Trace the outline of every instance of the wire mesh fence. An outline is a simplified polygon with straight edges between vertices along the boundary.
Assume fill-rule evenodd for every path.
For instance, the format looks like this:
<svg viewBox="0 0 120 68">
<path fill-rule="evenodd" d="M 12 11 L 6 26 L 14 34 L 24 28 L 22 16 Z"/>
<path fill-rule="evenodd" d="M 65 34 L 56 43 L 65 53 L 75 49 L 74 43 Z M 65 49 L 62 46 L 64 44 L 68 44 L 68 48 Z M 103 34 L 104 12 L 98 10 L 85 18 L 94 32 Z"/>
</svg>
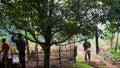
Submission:
<svg viewBox="0 0 120 68">
<path fill-rule="evenodd" d="M 51 49 L 50 53 L 51 51 L 50 56 L 50 67 L 53 68 L 65 68 L 60 66 L 67 62 L 68 64 L 70 61 L 74 61 L 75 59 L 75 54 L 74 56 L 75 52 L 75 45 L 71 44 L 69 45 L 56 45 L 58 46 L 54 45 L 51 47 Z M 26 53 L 25 61 L 26 63 L 26 68 L 42 68 L 44 61 L 44 54 L 42 48 L 40 46 L 36 45 L 36 49 L 30 51 L 28 56 L 27 50 Z M 19 53 L 17 51 L 11 50 L 9 57 L 13 59 L 13 64 L 18 64 L 19 66 Z"/>
</svg>

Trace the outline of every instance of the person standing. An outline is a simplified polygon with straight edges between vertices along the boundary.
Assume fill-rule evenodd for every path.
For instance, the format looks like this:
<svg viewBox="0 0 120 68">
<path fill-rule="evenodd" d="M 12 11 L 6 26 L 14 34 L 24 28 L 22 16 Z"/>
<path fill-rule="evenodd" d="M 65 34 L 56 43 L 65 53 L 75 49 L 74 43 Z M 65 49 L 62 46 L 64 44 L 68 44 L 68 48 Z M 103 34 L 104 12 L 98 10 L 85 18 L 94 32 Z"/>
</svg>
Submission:
<svg viewBox="0 0 120 68">
<path fill-rule="evenodd" d="M 7 62 L 9 49 L 10 49 L 9 45 L 6 43 L 6 39 L 4 37 L 2 40 L 2 50 L 3 54 L 2 59 L 3 64 L 5 62 Z"/>
<path fill-rule="evenodd" d="M 85 53 L 85 61 L 87 61 L 89 59 L 90 60 L 91 53 L 90 52 L 91 45 L 89 41 L 86 40 L 88 39 L 85 39 L 83 45 Z"/>
<path fill-rule="evenodd" d="M 17 37 L 15 33 L 13 33 L 13 37 L 12 35 L 11 39 L 15 44 L 16 42 L 16 46 L 19 53 L 19 61 L 21 65 L 22 68 L 25 68 L 25 55 L 26 43 L 22 37 L 22 34 L 20 33 L 17 34 Z"/>
</svg>

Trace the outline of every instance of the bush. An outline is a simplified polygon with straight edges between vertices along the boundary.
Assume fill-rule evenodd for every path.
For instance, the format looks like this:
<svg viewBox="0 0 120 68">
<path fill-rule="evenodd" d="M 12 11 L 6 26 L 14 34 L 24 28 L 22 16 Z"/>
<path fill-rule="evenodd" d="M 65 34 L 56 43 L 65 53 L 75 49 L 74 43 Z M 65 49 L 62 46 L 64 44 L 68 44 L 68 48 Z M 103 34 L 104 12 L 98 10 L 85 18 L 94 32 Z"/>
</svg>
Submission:
<svg viewBox="0 0 120 68">
<path fill-rule="evenodd" d="M 107 51 L 112 52 L 114 52 L 115 48 L 116 47 L 111 47 L 107 49 Z"/>
<path fill-rule="evenodd" d="M 112 59 L 119 59 L 120 57 L 120 53 L 116 52 L 117 53 L 113 53 L 115 54 L 109 57 Z"/>
<path fill-rule="evenodd" d="M 111 59 L 112 59 L 113 62 L 119 64 L 120 64 L 120 53 L 116 52 L 114 55 L 109 57 Z"/>
</svg>

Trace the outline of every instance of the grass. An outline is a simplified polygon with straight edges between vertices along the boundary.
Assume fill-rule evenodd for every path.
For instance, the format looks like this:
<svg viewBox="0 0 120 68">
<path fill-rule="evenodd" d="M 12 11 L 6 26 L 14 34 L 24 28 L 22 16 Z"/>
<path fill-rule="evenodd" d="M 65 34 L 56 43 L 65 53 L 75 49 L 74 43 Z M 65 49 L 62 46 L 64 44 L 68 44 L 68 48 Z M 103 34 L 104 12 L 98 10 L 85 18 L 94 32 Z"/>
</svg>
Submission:
<svg viewBox="0 0 120 68">
<path fill-rule="evenodd" d="M 76 63 L 74 63 L 72 68 L 107 68 L 106 65 L 105 65 L 101 63 L 97 63 L 93 61 L 86 61 L 88 62 L 84 61 L 84 58 L 80 56 L 77 56 L 77 60 Z"/>
<path fill-rule="evenodd" d="M 74 65 L 73 63 L 73 68 L 94 68 L 91 66 L 86 64 L 79 61 L 77 61 Z"/>
<path fill-rule="evenodd" d="M 85 63 L 82 62 L 84 62 L 83 58 L 79 56 L 79 58 L 77 55 L 77 58 L 76 63 L 74 63 L 72 68 L 93 68 L 93 67 Z"/>
</svg>

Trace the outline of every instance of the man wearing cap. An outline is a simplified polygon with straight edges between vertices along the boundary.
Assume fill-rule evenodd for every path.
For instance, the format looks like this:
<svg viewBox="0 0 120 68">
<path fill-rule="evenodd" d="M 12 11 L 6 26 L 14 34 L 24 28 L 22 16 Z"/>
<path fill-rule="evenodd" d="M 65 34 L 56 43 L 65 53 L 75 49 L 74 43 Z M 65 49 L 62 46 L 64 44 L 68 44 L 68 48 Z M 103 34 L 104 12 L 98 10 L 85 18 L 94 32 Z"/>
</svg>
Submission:
<svg viewBox="0 0 120 68">
<path fill-rule="evenodd" d="M 90 51 L 91 45 L 89 41 L 86 40 L 88 39 L 84 39 L 83 48 L 84 46 L 85 56 L 85 60 L 86 62 L 89 58 L 90 61 L 90 54 L 91 56 Z M 88 57 L 88 58 L 87 59 L 87 57 Z"/>
<path fill-rule="evenodd" d="M 18 35 L 16 36 L 15 32 L 11 38 L 11 40 L 15 43 L 16 43 L 17 50 L 19 51 L 19 61 L 21 65 L 22 68 L 25 68 L 25 49 L 26 43 L 22 37 L 22 34 L 20 33 L 16 34 Z M 15 38 L 16 37 L 18 38 Z"/>
</svg>

